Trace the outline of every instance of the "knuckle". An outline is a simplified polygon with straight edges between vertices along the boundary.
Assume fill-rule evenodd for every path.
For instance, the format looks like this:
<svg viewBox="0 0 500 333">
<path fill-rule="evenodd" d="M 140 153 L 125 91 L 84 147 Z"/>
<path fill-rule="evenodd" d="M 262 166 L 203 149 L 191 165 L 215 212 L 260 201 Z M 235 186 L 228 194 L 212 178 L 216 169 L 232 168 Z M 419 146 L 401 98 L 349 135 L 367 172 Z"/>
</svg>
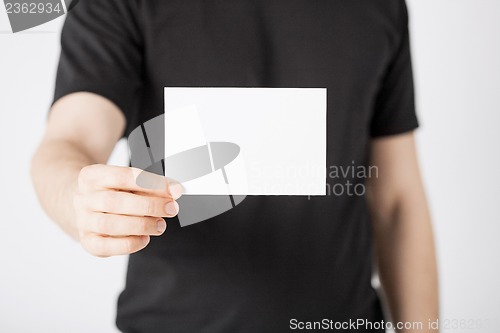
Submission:
<svg viewBox="0 0 500 333">
<path fill-rule="evenodd" d="M 96 214 L 95 219 L 95 228 L 97 233 L 105 234 L 109 234 L 111 229 L 110 227 L 110 223 L 108 215 L 104 214 Z"/>
<path fill-rule="evenodd" d="M 93 245 L 92 249 L 93 251 L 93 255 L 100 257 L 107 257 L 109 256 L 108 247 L 108 243 L 106 239 L 101 237 L 93 237 Z"/>
<path fill-rule="evenodd" d="M 150 219 L 148 218 L 142 218 L 139 224 L 140 226 L 140 230 L 141 234 L 147 234 L 150 229 L 149 227 L 150 223 Z"/>
<path fill-rule="evenodd" d="M 130 172 L 127 168 L 123 168 L 121 169 L 117 169 L 116 172 L 113 172 L 113 177 L 112 181 L 119 187 L 126 187 L 129 185 L 129 181 L 130 177 L 129 176 Z"/>
<path fill-rule="evenodd" d="M 154 200 L 150 199 L 144 199 L 144 211 L 145 211 L 147 216 L 155 216 L 156 212 L 156 206 Z"/>
<path fill-rule="evenodd" d="M 80 185 L 87 184 L 92 179 L 94 171 L 95 171 L 95 166 L 93 165 L 90 165 L 83 167 L 80 171 L 78 178 L 78 182 Z"/>
<path fill-rule="evenodd" d="M 105 252 L 106 248 L 105 250 L 106 245 L 104 240 L 103 240 L 99 237 L 93 237 L 85 236 L 81 238 L 80 242 L 83 248 L 89 253 L 94 256 L 99 257 L 105 257 L 110 256 Z"/>
<path fill-rule="evenodd" d="M 129 237 L 125 239 L 125 243 L 127 251 L 127 253 L 133 253 L 134 251 L 134 239 L 133 237 Z"/>
<path fill-rule="evenodd" d="M 80 171 L 78 175 L 77 182 L 77 187 L 80 192 L 85 192 L 94 187 L 96 187 L 103 176 L 102 174 L 104 169 L 102 164 L 94 164 L 83 167 Z"/>
<path fill-rule="evenodd" d="M 106 212 L 115 212 L 118 207 L 118 201 L 114 192 L 112 191 L 105 191 L 101 193 L 99 198 L 96 199 L 100 202 L 96 204 L 100 207 L 102 207 L 102 210 Z"/>
<path fill-rule="evenodd" d="M 86 222 L 85 224 L 86 219 L 81 216 L 81 214 L 77 214 L 77 216 L 75 220 L 75 225 L 80 235 L 80 238 L 84 237 L 83 232 L 86 231 Z"/>
</svg>

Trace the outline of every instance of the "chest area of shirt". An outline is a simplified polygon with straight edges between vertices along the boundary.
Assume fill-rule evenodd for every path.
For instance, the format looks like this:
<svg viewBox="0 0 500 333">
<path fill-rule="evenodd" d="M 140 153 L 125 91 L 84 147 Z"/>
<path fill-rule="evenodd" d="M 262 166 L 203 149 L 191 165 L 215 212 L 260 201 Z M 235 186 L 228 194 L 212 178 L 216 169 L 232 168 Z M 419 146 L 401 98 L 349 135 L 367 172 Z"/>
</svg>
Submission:
<svg viewBox="0 0 500 333">
<path fill-rule="evenodd" d="M 389 36 L 386 28 L 377 16 L 368 10 L 350 8 L 323 1 L 251 1 L 245 0 L 221 1 L 183 0 L 165 2 L 157 8 L 151 8 L 145 13 L 148 24 L 146 43 L 146 69 L 153 78 L 160 81 L 175 80 L 177 85 L 247 86 L 350 86 L 356 89 L 370 89 L 367 84 L 374 83 L 380 78 L 387 63 L 389 54 Z"/>
</svg>

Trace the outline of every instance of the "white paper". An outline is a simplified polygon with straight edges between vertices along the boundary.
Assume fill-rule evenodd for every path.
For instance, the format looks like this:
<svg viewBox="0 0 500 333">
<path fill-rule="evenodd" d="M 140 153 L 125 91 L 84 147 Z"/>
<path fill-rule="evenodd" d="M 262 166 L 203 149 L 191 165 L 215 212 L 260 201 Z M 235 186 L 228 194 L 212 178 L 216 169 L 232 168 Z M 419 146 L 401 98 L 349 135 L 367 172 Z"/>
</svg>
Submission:
<svg viewBox="0 0 500 333">
<path fill-rule="evenodd" d="M 168 87 L 165 91 L 165 163 L 177 163 L 177 168 L 170 168 L 171 172 L 165 176 L 174 178 L 179 169 L 183 175 L 185 194 L 210 195 L 230 194 L 239 195 L 325 195 L 326 185 L 326 88 L 172 88 Z M 220 158 L 220 152 L 226 153 L 226 147 L 231 160 L 222 166 L 216 165 Z M 239 153 L 234 150 L 235 146 L 239 147 Z M 186 177 L 190 172 L 194 177 Z M 197 151 L 201 154 L 190 154 Z"/>
</svg>

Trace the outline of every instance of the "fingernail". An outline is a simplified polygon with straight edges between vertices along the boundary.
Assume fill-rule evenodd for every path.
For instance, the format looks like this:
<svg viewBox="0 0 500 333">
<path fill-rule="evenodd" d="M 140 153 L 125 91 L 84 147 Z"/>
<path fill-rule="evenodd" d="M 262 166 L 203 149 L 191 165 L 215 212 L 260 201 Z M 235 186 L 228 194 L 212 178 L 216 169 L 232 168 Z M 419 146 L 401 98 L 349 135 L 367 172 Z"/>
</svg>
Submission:
<svg viewBox="0 0 500 333">
<path fill-rule="evenodd" d="M 179 183 L 174 183 L 170 185 L 169 186 L 169 191 L 171 195 L 174 200 L 178 199 L 183 193 L 183 188 L 181 184 Z"/>
<path fill-rule="evenodd" d="M 161 219 L 157 221 L 157 230 L 159 233 L 163 233 L 166 229 L 167 227 L 166 222 L 162 219 Z"/>
<path fill-rule="evenodd" d="M 179 211 L 179 207 L 177 203 L 178 202 L 173 201 L 166 203 L 165 209 L 168 215 L 174 216 L 177 215 L 178 211 Z"/>
</svg>

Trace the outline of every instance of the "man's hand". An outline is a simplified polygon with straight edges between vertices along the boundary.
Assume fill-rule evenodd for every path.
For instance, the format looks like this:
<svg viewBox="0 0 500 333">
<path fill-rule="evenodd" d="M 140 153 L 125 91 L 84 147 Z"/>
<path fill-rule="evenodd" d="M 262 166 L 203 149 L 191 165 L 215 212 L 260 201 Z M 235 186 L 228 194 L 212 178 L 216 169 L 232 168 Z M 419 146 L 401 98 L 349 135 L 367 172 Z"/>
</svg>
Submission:
<svg viewBox="0 0 500 333">
<path fill-rule="evenodd" d="M 134 253 L 144 248 L 150 242 L 150 236 L 157 236 L 162 234 L 168 226 L 162 217 L 172 217 L 178 214 L 179 206 L 175 200 L 179 198 L 182 192 L 182 186 L 177 183 L 168 183 L 167 178 L 148 173 L 148 189 L 137 185 L 137 177 L 142 173 L 141 178 L 146 174 L 142 170 L 133 168 L 109 166 L 100 164 L 83 167 L 79 174 L 77 190 L 73 200 L 76 219 L 76 224 L 81 244 L 89 253 L 102 257 Z"/>
<path fill-rule="evenodd" d="M 52 219 L 69 235 L 80 242 L 87 251 L 98 256 L 107 256 L 132 253 L 138 251 L 147 245 L 151 236 L 161 235 L 166 230 L 166 224 L 162 217 L 171 217 L 177 215 L 179 207 L 175 201 L 181 194 L 180 184 L 169 183 L 165 177 L 158 176 L 135 168 L 107 166 L 105 165 L 116 143 L 123 135 L 126 123 L 124 115 L 118 107 L 109 100 L 101 96 L 85 92 L 69 94 L 57 101 L 52 107 L 43 139 L 33 158 L 31 171 L 34 185 L 43 208 Z"/>
</svg>

